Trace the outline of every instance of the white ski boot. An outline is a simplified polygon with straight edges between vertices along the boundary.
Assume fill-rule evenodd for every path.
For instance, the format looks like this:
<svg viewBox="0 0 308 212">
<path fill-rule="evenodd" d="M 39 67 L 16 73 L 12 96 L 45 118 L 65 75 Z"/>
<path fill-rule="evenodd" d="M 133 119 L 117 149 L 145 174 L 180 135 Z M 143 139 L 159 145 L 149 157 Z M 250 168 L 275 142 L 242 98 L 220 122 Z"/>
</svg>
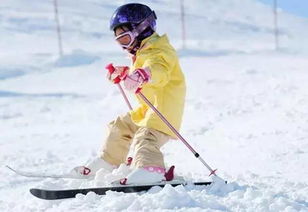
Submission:
<svg viewBox="0 0 308 212">
<path fill-rule="evenodd" d="M 146 167 L 138 168 L 133 170 L 126 178 L 122 179 L 118 182 L 122 185 L 139 184 L 141 185 L 148 184 L 160 183 L 173 180 L 174 176 L 174 166 L 171 167 L 167 173 L 164 168 L 152 166 L 148 166 Z"/>
<path fill-rule="evenodd" d="M 74 168 L 71 172 L 73 174 L 77 176 L 80 176 L 80 178 L 89 178 L 94 177 L 97 172 L 101 169 L 103 169 L 107 172 L 111 172 L 117 167 L 115 166 L 110 164 L 104 160 L 99 157 L 96 158 L 88 163 L 84 166 L 79 166 Z"/>
</svg>

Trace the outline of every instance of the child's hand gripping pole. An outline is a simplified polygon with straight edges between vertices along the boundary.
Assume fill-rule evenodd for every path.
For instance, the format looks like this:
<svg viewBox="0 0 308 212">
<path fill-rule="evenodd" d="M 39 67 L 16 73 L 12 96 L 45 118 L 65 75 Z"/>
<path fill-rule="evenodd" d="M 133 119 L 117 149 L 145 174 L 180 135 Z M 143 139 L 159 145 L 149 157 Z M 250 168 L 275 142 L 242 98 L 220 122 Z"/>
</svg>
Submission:
<svg viewBox="0 0 308 212">
<path fill-rule="evenodd" d="M 123 89 L 121 85 L 120 84 L 121 79 L 120 78 L 116 78 L 115 80 L 115 84 L 117 84 L 119 89 L 127 104 L 130 110 L 134 110 L 133 109 Z M 115 70 L 115 68 L 111 62 L 110 64 L 109 64 L 105 67 L 109 72 L 110 76 Z"/>
</svg>

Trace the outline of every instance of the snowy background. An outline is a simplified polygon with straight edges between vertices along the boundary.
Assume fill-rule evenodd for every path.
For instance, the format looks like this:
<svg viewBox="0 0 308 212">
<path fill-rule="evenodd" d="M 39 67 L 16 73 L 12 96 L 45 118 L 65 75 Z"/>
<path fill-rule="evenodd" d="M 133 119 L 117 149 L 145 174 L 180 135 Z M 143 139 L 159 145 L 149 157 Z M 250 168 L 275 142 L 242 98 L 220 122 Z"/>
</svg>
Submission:
<svg viewBox="0 0 308 212">
<path fill-rule="evenodd" d="M 92 184 L 74 180 L 60 180 L 27 178 L 16 175 L 4 167 L 8 164 L 17 169 L 46 173 L 64 173 L 94 157 L 98 151 L 104 138 L 107 123 L 128 110 L 116 86 L 111 85 L 105 78 L 105 64 L 110 63 L 129 65 L 127 56 L 114 41 L 108 27 L 109 19 L 116 7 L 129 1 L 86 0 L 58 0 L 64 52 L 64 56 L 59 57 L 54 14 L 53 1 L 41 1 L 3 0 L 0 6 L 0 177 L 0 211 L 116 211 L 120 210 L 139 211 L 169 211 L 308 211 L 308 31 L 308 20 L 279 10 L 279 51 L 274 51 L 273 23 L 272 8 L 255 0 L 195 0 L 185 1 L 187 37 L 186 49 L 182 49 L 179 1 L 171 0 L 139 1 L 146 3 L 156 11 L 158 18 L 158 33 L 168 33 L 171 42 L 178 50 L 182 67 L 187 80 L 187 96 L 184 120 L 181 133 L 212 167 L 218 168 L 218 174 L 230 183 L 218 189 L 199 187 L 183 187 L 156 189 L 144 194 L 128 194 L 109 192 L 105 197 L 93 194 L 79 195 L 74 199 L 58 201 L 46 201 L 35 198 L 28 192 L 31 187 L 58 188 L 74 188 Z M 180 141 L 170 141 L 163 149 L 167 165 L 175 165 L 177 174 L 189 179 L 206 180 L 208 172 L 202 165 Z"/>
</svg>

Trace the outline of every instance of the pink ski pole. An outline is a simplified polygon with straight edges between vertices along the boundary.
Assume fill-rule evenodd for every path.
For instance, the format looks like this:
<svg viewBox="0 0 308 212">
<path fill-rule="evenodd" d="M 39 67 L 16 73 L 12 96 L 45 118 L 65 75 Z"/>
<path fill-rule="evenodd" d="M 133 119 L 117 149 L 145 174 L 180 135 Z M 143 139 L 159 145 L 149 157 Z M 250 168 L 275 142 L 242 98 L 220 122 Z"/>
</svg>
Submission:
<svg viewBox="0 0 308 212">
<path fill-rule="evenodd" d="M 124 98 L 130 110 L 134 110 L 133 109 L 124 91 L 121 85 L 119 84 L 117 84 L 119 88 L 121 93 L 122 93 L 122 95 Z"/>
<path fill-rule="evenodd" d="M 213 175 L 217 176 L 215 172 L 217 171 L 217 169 L 213 170 L 204 160 L 199 154 L 199 153 L 194 150 L 194 149 L 181 135 L 171 124 L 155 107 L 140 91 L 142 90 L 140 89 L 138 89 L 136 93 L 140 97 L 161 119 L 172 131 L 190 150 L 194 155 L 197 158 L 203 163 L 210 172 L 210 174 L 209 176 Z"/>
<path fill-rule="evenodd" d="M 116 80 L 116 84 L 117 84 L 120 91 L 128 106 L 130 110 L 134 110 L 133 109 L 123 89 L 121 85 L 120 84 L 121 79 L 114 79 Z M 115 70 L 115 69 L 112 63 L 110 64 L 109 64 L 105 67 L 109 72 L 111 75 Z"/>
</svg>

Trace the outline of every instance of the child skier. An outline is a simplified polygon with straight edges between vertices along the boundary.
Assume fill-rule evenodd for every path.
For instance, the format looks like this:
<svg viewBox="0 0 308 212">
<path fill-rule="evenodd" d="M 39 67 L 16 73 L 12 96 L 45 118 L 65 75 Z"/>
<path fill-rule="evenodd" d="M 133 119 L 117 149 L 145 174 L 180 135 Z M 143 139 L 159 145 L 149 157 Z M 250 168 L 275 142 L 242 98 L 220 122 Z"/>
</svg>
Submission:
<svg viewBox="0 0 308 212">
<path fill-rule="evenodd" d="M 135 92 L 141 88 L 141 91 L 149 100 L 167 119 L 178 131 L 181 124 L 183 112 L 185 96 L 185 81 L 178 60 L 175 50 L 170 44 L 166 35 L 160 36 L 155 31 L 156 21 L 156 14 L 147 6 L 142 4 L 130 3 L 117 8 L 110 21 L 110 28 L 114 33 L 115 39 L 132 57 L 132 64 L 130 68 L 123 66 L 115 66 L 115 71 L 107 76 L 110 81 L 114 83 L 123 82 L 125 87 L 128 91 Z M 93 176 L 100 169 L 111 171 L 126 161 L 131 144 L 133 149 L 133 160 L 131 165 L 133 169 L 128 176 L 120 181 L 121 184 L 135 184 L 154 183 L 165 180 L 165 168 L 163 155 L 160 149 L 170 138 L 175 138 L 174 134 L 146 103 L 136 96 L 139 104 L 138 107 L 119 117 L 109 124 L 109 133 L 104 143 L 99 157 L 88 164 L 84 166 L 74 168 L 78 173 L 84 176 Z"/>
</svg>

